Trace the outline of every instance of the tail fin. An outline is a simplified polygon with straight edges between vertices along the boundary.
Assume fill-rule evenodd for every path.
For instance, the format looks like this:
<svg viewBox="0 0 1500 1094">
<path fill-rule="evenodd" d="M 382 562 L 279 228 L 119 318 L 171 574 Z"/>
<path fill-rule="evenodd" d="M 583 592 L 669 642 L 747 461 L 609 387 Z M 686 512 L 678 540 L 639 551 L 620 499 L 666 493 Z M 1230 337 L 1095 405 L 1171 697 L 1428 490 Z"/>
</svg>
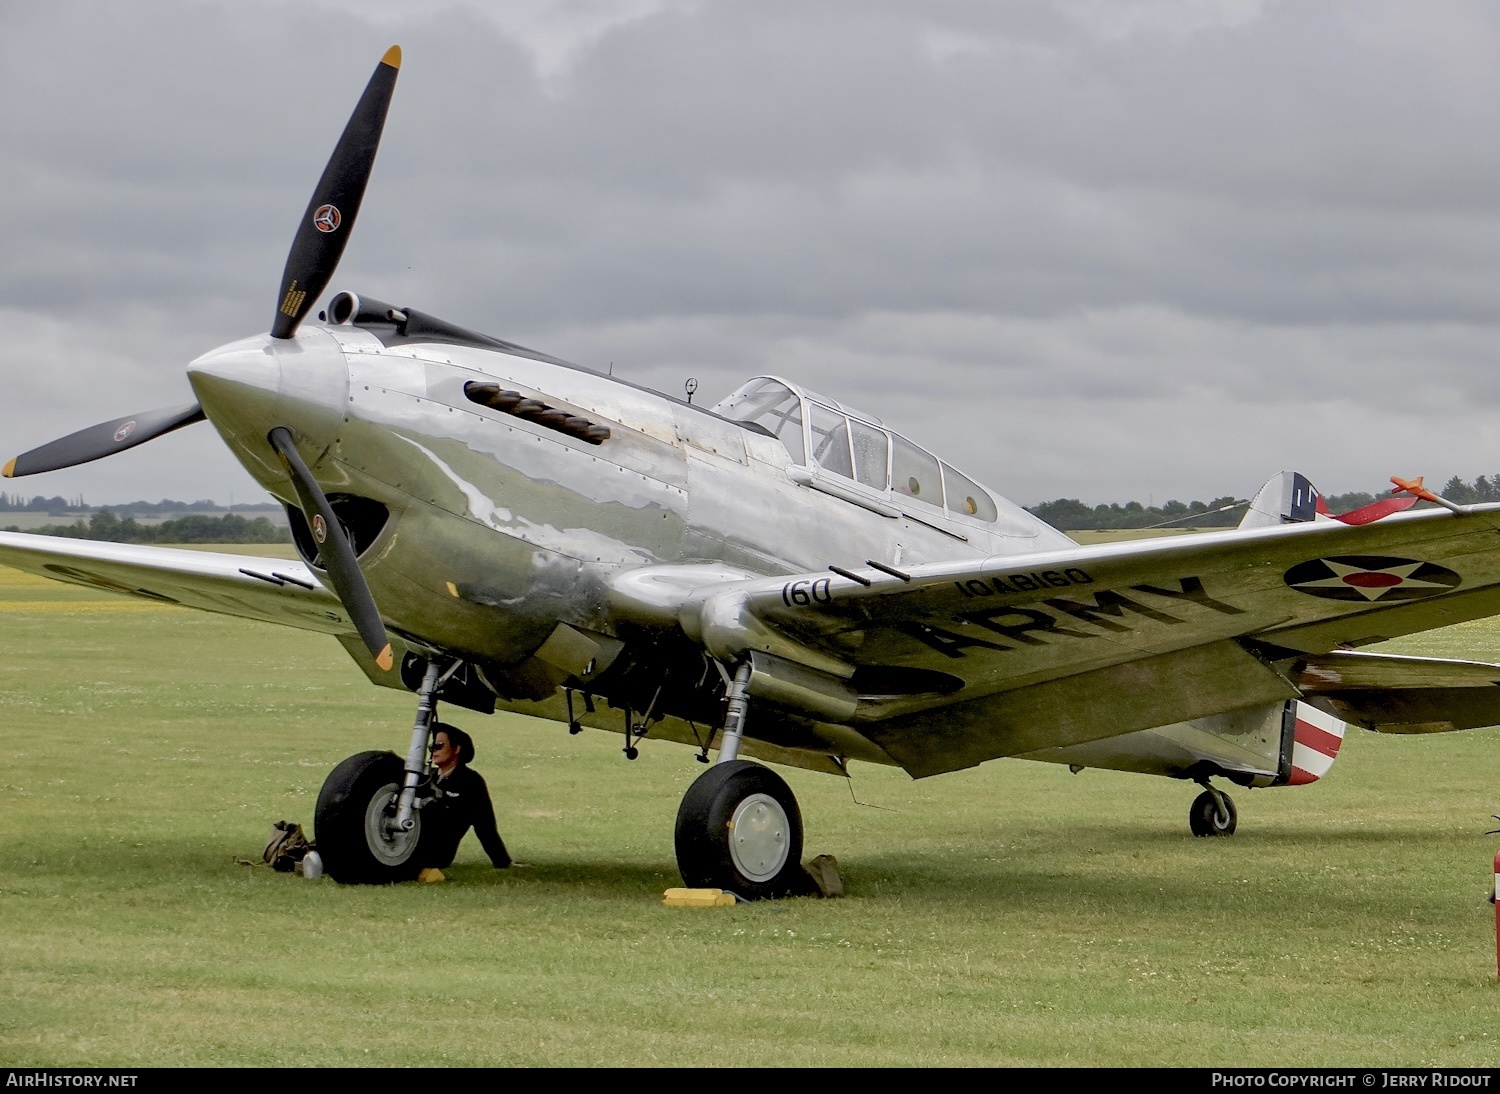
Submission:
<svg viewBox="0 0 1500 1094">
<path fill-rule="evenodd" d="M 1306 477 L 1297 472 L 1284 471 L 1269 479 L 1256 495 L 1238 528 L 1245 529 L 1331 519 L 1350 525 L 1364 525 L 1412 507 L 1419 500 L 1416 495 L 1381 498 L 1359 509 L 1338 515 L 1331 514 L 1324 498 Z"/>
<path fill-rule="evenodd" d="M 1238 527 L 1244 529 L 1314 521 L 1317 517 L 1321 495 L 1306 477 L 1295 471 L 1283 471 L 1269 479 L 1255 496 L 1248 510 Z"/>
</svg>

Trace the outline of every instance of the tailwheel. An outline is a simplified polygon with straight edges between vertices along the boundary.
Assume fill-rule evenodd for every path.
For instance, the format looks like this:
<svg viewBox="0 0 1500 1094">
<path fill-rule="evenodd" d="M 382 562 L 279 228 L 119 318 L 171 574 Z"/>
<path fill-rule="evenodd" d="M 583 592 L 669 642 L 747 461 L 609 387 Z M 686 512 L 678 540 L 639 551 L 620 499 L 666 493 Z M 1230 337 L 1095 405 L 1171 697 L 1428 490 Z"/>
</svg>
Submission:
<svg viewBox="0 0 1500 1094">
<path fill-rule="evenodd" d="M 1189 824 L 1193 835 L 1198 837 L 1219 836 L 1229 836 L 1234 834 L 1237 822 L 1237 812 L 1233 801 L 1228 794 L 1209 787 L 1193 801 L 1189 811 Z"/>
<path fill-rule="evenodd" d="M 403 830 L 394 824 L 405 773 L 401 759 L 392 752 L 368 751 L 346 758 L 329 774 L 320 791 L 315 812 L 315 834 L 326 873 L 340 883 L 387 884 L 415 879 L 421 868 L 421 812 L 414 813 L 411 827 Z"/>
<path fill-rule="evenodd" d="M 694 780 L 680 806 L 675 827 L 675 845 L 679 869 L 686 886 L 701 888 L 720 888 L 750 900 L 788 896 L 798 891 L 804 880 L 800 861 L 802 850 L 802 821 L 796 799 L 785 781 L 772 770 L 748 761 L 734 760 L 717 764 Z"/>
</svg>

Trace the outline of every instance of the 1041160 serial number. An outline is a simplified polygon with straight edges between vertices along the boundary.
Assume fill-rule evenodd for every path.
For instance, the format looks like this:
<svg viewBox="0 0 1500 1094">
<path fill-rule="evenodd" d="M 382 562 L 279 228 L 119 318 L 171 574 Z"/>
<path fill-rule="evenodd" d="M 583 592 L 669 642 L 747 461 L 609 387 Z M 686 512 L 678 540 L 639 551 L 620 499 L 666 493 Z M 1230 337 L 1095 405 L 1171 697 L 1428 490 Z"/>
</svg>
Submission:
<svg viewBox="0 0 1500 1094">
<path fill-rule="evenodd" d="M 1076 567 L 1059 570 L 1009 574 L 988 579 L 976 578 L 954 581 L 955 587 L 965 596 L 971 598 L 1013 593 L 1042 591 L 1048 588 L 1063 588 L 1075 585 L 1093 584 L 1094 579 L 1084 571 Z"/>
</svg>

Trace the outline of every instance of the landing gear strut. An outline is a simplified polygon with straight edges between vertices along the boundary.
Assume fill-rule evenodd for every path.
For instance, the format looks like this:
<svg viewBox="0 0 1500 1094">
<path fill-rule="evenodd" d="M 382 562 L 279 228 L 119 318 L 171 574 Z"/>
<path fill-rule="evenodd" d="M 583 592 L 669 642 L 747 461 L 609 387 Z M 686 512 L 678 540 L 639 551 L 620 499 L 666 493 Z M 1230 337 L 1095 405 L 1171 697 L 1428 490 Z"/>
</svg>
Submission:
<svg viewBox="0 0 1500 1094">
<path fill-rule="evenodd" d="M 318 847 L 327 874 L 342 883 L 385 884 L 415 879 L 424 862 L 419 792 L 421 781 L 427 775 L 430 740 L 435 718 L 438 692 L 461 663 L 456 661 L 445 672 L 435 663 L 428 663 L 419 692 L 419 703 L 406 761 L 391 752 L 368 751 L 345 759 L 330 773 L 319 792 L 314 821 Z"/>
<path fill-rule="evenodd" d="M 675 846 L 680 873 L 688 887 L 720 888 L 750 900 L 788 896 L 802 887 L 802 821 L 796 800 L 785 780 L 765 766 L 737 759 L 748 711 L 749 664 L 742 664 L 729 684 L 725 726 L 718 761 L 693 782 L 680 805 L 675 828 Z"/>
<path fill-rule="evenodd" d="M 1193 835 L 1201 837 L 1234 835 L 1237 822 L 1237 811 L 1229 795 L 1215 788 L 1205 779 L 1199 782 L 1206 790 L 1193 801 L 1189 811 L 1189 825 Z"/>
</svg>

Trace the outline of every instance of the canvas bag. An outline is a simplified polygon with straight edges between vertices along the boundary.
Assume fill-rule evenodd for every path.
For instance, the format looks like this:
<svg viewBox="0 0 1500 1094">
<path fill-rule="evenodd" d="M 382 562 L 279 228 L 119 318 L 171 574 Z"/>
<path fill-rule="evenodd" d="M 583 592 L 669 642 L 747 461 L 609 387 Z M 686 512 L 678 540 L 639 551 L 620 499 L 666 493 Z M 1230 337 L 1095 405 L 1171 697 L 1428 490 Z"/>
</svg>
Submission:
<svg viewBox="0 0 1500 1094">
<path fill-rule="evenodd" d="M 296 866 L 314 846 L 313 842 L 308 840 L 300 824 L 282 820 L 272 825 L 262 856 L 263 861 L 279 872 L 293 872 Z"/>
</svg>

